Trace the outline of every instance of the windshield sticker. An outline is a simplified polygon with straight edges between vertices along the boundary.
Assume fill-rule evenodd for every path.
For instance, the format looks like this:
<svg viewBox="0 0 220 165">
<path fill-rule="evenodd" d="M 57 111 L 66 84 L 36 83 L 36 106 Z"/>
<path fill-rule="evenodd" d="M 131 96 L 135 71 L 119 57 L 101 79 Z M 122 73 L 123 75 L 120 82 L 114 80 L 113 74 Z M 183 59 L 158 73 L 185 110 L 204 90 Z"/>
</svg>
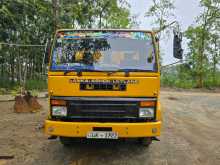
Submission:
<svg viewBox="0 0 220 165">
<path fill-rule="evenodd" d="M 126 38 L 142 40 L 151 40 L 151 35 L 150 33 L 140 32 L 105 32 L 107 33 L 99 32 L 91 32 L 85 33 L 69 32 L 65 32 L 65 34 L 63 36 L 59 35 L 59 37 L 63 37 L 65 39 L 72 39 L 89 38 Z"/>
</svg>

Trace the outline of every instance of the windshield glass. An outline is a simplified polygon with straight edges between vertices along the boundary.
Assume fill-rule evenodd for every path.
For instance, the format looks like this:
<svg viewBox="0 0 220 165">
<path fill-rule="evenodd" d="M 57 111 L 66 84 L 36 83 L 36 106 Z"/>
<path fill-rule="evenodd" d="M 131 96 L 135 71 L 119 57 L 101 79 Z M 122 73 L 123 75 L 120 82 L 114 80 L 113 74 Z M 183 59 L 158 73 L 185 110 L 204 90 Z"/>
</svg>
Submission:
<svg viewBox="0 0 220 165">
<path fill-rule="evenodd" d="M 143 32 L 82 32 L 66 31 L 64 32 L 60 32 L 57 34 L 55 44 L 53 49 L 52 56 L 51 70 L 55 71 L 80 70 L 113 71 L 122 70 L 145 71 L 156 71 L 156 59 L 151 34 Z"/>
</svg>

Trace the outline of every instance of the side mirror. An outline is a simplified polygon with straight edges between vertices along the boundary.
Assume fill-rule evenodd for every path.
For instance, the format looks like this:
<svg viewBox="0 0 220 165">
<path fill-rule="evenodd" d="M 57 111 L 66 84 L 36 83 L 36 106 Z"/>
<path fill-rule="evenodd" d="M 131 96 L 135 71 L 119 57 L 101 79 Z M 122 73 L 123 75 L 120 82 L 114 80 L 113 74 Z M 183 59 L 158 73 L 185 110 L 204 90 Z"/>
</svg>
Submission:
<svg viewBox="0 0 220 165">
<path fill-rule="evenodd" d="M 182 33 L 178 31 L 174 31 L 173 47 L 173 57 L 178 59 L 182 59 L 183 58 L 183 54 L 182 43 L 181 45 L 182 41 Z"/>
<path fill-rule="evenodd" d="M 49 62 L 50 57 L 51 45 L 50 39 L 47 39 L 46 46 L 45 45 L 44 59 L 44 64 L 48 64 Z"/>
</svg>

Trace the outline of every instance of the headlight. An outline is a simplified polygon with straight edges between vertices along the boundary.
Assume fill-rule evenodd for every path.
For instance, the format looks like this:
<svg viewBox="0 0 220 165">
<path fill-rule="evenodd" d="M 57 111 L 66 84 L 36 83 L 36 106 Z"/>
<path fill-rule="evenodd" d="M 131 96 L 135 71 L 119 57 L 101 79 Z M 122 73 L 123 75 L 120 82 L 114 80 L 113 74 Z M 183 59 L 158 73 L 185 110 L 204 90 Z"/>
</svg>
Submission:
<svg viewBox="0 0 220 165">
<path fill-rule="evenodd" d="M 67 116 L 67 107 L 63 106 L 52 106 L 52 116 Z"/>
<path fill-rule="evenodd" d="M 152 118 L 154 118 L 154 107 L 146 107 L 142 108 L 139 108 L 139 117 Z"/>
</svg>

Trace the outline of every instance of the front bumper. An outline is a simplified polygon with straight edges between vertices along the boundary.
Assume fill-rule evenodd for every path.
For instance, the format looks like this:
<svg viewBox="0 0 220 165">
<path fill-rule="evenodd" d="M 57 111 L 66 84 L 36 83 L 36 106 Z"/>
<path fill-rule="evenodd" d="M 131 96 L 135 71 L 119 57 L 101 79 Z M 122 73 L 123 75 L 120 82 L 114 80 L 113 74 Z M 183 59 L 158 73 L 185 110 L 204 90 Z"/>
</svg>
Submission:
<svg viewBox="0 0 220 165">
<path fill-rule="evenodd" d="M 151 137 L 160 136 L 161 122 L 162 121 L 152 122 L 132 123 L 109 123 L 89 122 L 68 122 L 58 121 L 46 120 L 45 123 L 45 133 L 51 135 L 57 136 L 74 137 L 86 137 L 87 133 L 91 131 L 93 131 L 93 127 L 108 127 L 112 128 L 112 131 L 117 132 L 119 138 L 125 138 L 146 137 Z"/>
</svg>

